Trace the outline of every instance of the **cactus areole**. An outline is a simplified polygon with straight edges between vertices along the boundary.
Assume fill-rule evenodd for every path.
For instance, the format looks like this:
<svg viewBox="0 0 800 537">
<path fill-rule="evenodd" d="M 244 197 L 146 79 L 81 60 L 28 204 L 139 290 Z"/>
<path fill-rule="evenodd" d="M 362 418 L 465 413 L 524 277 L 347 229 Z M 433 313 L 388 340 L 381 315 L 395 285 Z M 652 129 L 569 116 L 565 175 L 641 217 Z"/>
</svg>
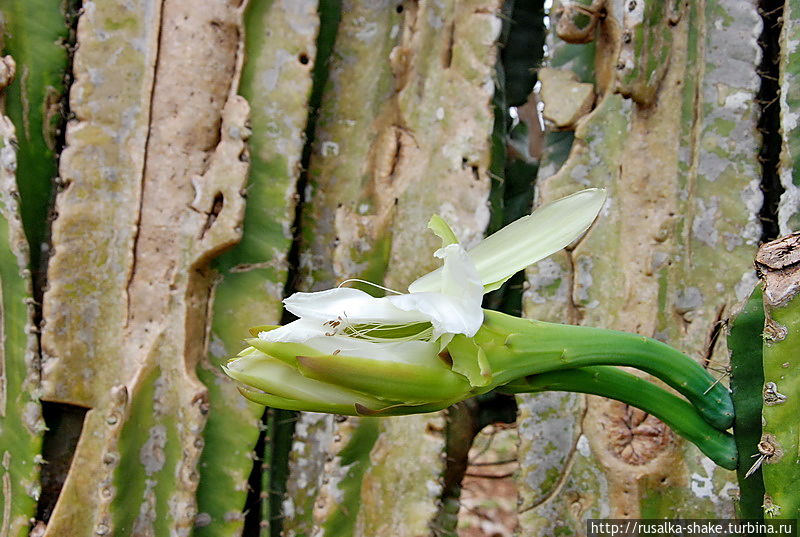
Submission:
<svg viewBox="0 0 800 537">
<path fill-rule="evenodd" d="M 225 372 L 239 383 L 239 392 L 252 401 L 276 408 L 353 415 L 392 416 L 436 411 L 473 396 L 498 388 L 512 392 L 558 390 L 605 395 L 653 412 L 724 468 L 736 467 L 736 449 L 732 437 L 724 431 L 732 425 L 733 413 L 729 392 L 692 359 L 662 343 L 642 336 L 614 331 L 525 320 L 481 308 L 482 295 L 503 285 L 513 274 L 569 245 L 591 226 L 605 203 L 605 190 L 591 188 L 553 202 L 493 234 L 468 251 L 461 246 L 449 226 L 435 215 L 428 225 L 444 244 L 434 255 L 443 260 L 443 266 L 411 283 L 408 294 L 386 289 L 388 296 L 377 298 L 354 288 L 342 287 L 314 293 L 296 293 L 284 301 L 286 309 L 299 318 L 283 327 L 267 326 L 252 328 L 248 347 L 224 366 Z M 654 375 L 679 392 L 685 400 L 631 374 L 596 366 L 629 366 Z"/>
</svg>

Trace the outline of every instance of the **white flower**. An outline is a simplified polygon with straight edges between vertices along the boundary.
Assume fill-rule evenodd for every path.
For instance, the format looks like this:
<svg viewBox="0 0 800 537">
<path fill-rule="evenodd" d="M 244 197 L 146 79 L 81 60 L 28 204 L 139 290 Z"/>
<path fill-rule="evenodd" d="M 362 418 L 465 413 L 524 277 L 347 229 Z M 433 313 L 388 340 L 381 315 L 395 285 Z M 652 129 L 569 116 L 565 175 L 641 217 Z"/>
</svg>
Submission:
<svg viewBox="0 0 800 537">
<path fill-rule="evenodd" d="M 380 413 L 384 415 L 427 412 L 444 408 L 475 393 L 491 389 L 492 370 L 482 350 L 452 356 L 444 348 L 459 334 L 471 339 L 485 322 L 481 304 L 483 294 L 499 287 L 516 272 L 568 245 L 589 228 L 605 202 L 605 191 L 590 188 L 543 207 L 490 236 L 468 251 L 458 244 L 452 231 L 439 217 L 432 218 L 429 226 L 443 241 L 443 247 L 433 255 L 443 260 L 443 266 L 411 283 L 408 294 L 389 290 L 390 295 L 378 299 L 360 290 L 342 287 L 314 293 L 296 293 L 284 300 L 286 308 L 299 319 L 281 327 L 261 328 L 256 338 L 247 341 L 253 345 L 228 362 L 223 370 L 240 383 L 239 390 L 245 397 L 261 404 L 287 409 L 354 414 Z"/>
<path fill-rule="evenodd" d="M 376 298 L 363 291 L 342 287 L 314 293 L 296 293 L 284 300 L 286 309 L 300 319 L 282 327 L 259 334 L 260 339 L 272 342 L 305 343 L 314 348 L 368 353 L 374 357 L 377 347 L 363 344 L 416 341 L 437 341 L 443 336 L 462 334 L 472 337 L 483 322 L 482 297 L 484 293 L 498 288 L 515 273 L 565 247 L 587 230 L 601 209 L 606 196 L 603 189 L 588 189 L 558 200 L 513 223 L 482 241 L 468 252 L 456 242 L 452 232 L 441 219 L 433 219 L 430 226 L 447 244 L 433 255 L 444 260 L 442 267 L 421 277 L 410 285 L 408 293 Z"/>
</svg>

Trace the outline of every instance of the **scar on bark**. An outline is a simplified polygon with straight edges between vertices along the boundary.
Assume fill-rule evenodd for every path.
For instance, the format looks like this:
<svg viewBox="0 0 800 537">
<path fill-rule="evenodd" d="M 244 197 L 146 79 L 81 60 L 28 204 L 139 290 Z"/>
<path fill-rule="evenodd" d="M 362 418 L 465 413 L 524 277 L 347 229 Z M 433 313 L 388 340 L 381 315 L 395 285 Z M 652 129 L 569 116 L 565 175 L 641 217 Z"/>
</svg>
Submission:
<svg viewBox="0 0 800 537">
<path fill-rule="evenodd" d="M 224 195 L 219 191 L 214 198 L 211 210 L 207 214 L 206 220 L 198 238 L 202 239 L 210 228 L 211 228 L 222 211 L 224 204 Z"/>
</svg>

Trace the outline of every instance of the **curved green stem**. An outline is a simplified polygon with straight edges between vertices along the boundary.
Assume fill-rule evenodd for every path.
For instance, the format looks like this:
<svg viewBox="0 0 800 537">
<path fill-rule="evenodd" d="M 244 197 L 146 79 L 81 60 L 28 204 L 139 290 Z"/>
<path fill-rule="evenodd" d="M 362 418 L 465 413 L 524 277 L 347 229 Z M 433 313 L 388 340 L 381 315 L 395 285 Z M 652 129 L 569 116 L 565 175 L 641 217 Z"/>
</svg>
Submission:
<svg viewBox="0 0 800 537">
<path fill-rule="evenodd" d="M 549 323 L 521 319 L 496 312 L 485 310 L 485 323 L 474 339 L 474 343 L 483 348 L 490 363 L 493 375 L 492 383 L 503 384 L 524 376 L 552 371 L 591 366 L 611 365 L 633 367 L 659 378 L 688 399 L 708 423 L 721 430 L 726 430 L 732 426 L 734 414 L 732 400 L 728 388 L 715 379 L 699 364 L 681 352 L 659 341 L 639 335 L 597 328 Z M 467 349 L 469 342 L 457 337 L 448 348 L 454 355 Z"/>
<path fill-rule="evenodd" d="M 735 469 L 737 465 L 737 450 L 733 436 L 728 433 L 711 427 L 690 403 L 645 380 L 614 367 L 606 366 L 594 366 L 546 373 L 534 375 L 510 382 L 498 389 L 510 393 L 532 393 L 546 391 L 564 391 L 585 393 L 602 396 L 617 400 L 640 409 L 658 418 L 666 424 L 676 433 L 697 446 L 702 452 L 719 465 L 727 469 Z"/>
</svg>

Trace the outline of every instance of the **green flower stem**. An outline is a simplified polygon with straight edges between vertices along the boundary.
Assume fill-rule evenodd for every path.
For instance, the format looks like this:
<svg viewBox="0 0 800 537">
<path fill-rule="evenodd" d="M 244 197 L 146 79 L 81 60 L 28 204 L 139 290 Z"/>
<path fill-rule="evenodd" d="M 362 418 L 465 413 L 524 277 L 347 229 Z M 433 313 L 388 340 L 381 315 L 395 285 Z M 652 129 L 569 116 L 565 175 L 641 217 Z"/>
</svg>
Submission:
<svg viewBox="0 0 800 537">
<path fill-rule="evenodd" d="M 562 391 L 586 393 L 610 398 L 638 408 L 657 417 L 665 423 L 677 434 L 696 445 L 700 450 L 717 464 L 727 469 L 735 469 L 737 465 L 737 450 L 733 436 L 728 433 L 711 427 L 689 402 L 643 379 L 614 367 L 606 366 L 593 366 L 533 375 L 508 383 L 499 390 L 508 393 L 531 393 L 547 391 Z"/>
<path fill-rule="evenodd" d="M 661 342 L 639 335 L 596 328 L 548 323 L 521 319 L 486 309 L 483 327 L 471 340 L 458 335 L 448 347 L 455 360 L 462 353 L 474 353 L 476 345 L 484 351 L 492 370 L 492 384 L 500 385 L 528 375 L 587 366 L 608 365 L 633 367 L 659 378 L 688 399 L 708 423 L 721 430 L 732 427 L 734 413 L 732 401 L 728 388 L 716 381 L 710 374 L 691 358 Z"/>
</svg>

